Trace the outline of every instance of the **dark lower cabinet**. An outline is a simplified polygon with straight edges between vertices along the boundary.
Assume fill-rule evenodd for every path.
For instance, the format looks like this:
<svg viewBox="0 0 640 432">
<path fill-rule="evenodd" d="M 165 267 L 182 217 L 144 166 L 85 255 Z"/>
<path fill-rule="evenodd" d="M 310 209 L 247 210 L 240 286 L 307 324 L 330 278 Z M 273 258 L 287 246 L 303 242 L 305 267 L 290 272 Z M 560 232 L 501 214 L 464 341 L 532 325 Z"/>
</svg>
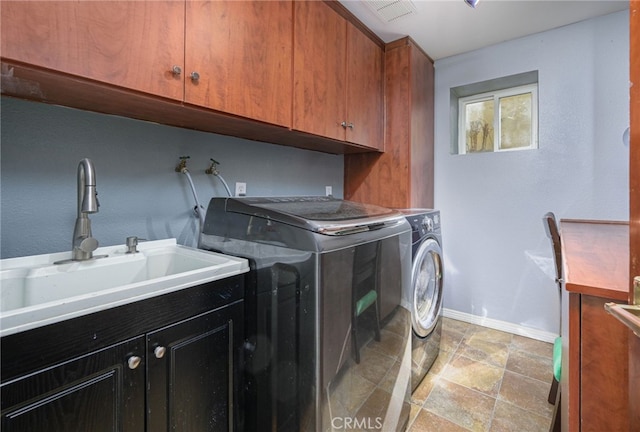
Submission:
<svg viewBox="0 0 640 432">
<path fill-rule="evenodd" d="M 235 285 L 212 284 L 190 292 L 187 296 L 170 297 L 84 317 L 72 323 L 66 322 L 2 339 L 1 422 L 1 432 L 219 432 L 242 431 L 244 426 L 240 408 L 243 402 L 241 364 L 243 337 L 243 301 L 236 293 L 244 287 L 240 278 Z M 59 359 L 61 355 L 52 351 L 58 346 L 65 347 L 65 360 L 46 363 L 45 358 Z M 31 366 L 26 368 L 19 362 L 21 357 Z M 99 349 L 88 349 L 92 344 L 102 344 Z M 37 358 L 44 360 L 35 368 Z"/>
<path fill-rule="evenodd" d="M 145 369 L 141 358 L 138 367 L 132 369 L 127 365 L 130 358 L 133 366 L 138 358 L 135 354 L 144 352 L 145 337 L 138 337 L 46 369 L 41 370 L 23 378 L 2 384 L 2 405 L 8 407 L 2 411 L 1 430 L 5 432 L 55 432 L 80 431 L 103 432 L 119 431 L 130 432 L 144 431 L 145 378 Z"/>
<path fill-rule="evenodd" d="M 234 337 L 235 327 L 240 323 L 234 323 L 232 316 L 220 316 L 215 311 L 159 330 L 147 335 L 148 408 L 147 431 L 234 431 L 236 400 L 241 396 L 239 388 L 237 393 L 232 384 L 237 381 L 234 376 L 234 361 L 237 354 L 234 347 Z"/>
</svg>

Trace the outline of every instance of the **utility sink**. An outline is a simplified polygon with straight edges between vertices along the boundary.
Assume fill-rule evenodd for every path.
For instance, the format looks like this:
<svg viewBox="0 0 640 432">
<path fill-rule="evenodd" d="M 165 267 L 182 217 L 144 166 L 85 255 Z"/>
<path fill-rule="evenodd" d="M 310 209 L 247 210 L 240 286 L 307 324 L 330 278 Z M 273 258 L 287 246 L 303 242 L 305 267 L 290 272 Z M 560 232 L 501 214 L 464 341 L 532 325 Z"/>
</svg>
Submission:
<svg viewBox="0 0 640 432">
<path fill-rule="evenodd" d="M 243 273 L 249 270 L 248 260 L 179 245 L 174 238 L 156 241 L 140 242 L 137 253 L 126 253 L 127 247 L 122 245 L 99 248 L 94 252 L 94 257 L 107 256 L 84 261 L 76 261 L 54 264 L 59 261 L 69 260 L 71 252 L 41 255 L 0 260 L 0 337 L 86 314 L 205 283 Z"/>
</svg>

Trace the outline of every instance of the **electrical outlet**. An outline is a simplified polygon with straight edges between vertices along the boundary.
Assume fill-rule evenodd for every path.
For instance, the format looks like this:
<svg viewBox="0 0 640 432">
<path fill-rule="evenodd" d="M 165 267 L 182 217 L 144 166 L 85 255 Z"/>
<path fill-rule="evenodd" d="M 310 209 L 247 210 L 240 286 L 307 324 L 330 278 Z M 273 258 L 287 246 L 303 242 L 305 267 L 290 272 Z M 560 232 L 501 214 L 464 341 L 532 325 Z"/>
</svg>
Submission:
<svg viewBox="0 0 640 432">
<path fill-rule="evenodd" d="M 235 195 L 238 196 L 245 196 L 246 194 L 246 183 L 242 182 L 236 182 L 235 185 Z"/>
<path fill-rule="evenodd" d="M 325 186 L 325 192 L 326 196 L 331 196 L 332 194 L 332 186 Z"/>
</svg>

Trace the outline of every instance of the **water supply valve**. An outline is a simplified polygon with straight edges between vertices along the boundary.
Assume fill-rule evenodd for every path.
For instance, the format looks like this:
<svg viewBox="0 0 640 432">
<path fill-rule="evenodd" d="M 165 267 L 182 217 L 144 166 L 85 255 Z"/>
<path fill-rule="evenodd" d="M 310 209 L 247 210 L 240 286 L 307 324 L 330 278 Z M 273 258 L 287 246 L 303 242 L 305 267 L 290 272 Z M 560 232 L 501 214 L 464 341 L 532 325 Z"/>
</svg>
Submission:
<svg viewBox="0 0 640 432">
<path fill-rule="evenodd" d="M 175 171 L 178 172 L 184 172 L 185 169 L 186 171 L 186 160 L 190 158 L 190 156 L 180 156 L 180 161 L 178 165 L 176 166 Z"/>
<path fill-rule="evenodd" d="M 217 176 L 219 174 L 217 170 L 217 166 L 220 163 L 212 158 L 210 158 L 211 163 L 209 167 L 205 171 L 205 173 L 210 175 L 212 174 Z"/>
</svg>

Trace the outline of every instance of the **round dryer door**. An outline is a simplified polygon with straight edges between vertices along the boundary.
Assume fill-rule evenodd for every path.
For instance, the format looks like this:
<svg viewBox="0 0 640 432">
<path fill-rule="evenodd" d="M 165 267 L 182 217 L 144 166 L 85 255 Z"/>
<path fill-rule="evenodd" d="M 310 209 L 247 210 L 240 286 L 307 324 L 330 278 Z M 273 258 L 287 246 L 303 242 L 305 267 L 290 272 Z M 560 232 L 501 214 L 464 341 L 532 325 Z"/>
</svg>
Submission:
<svg viewBox="0 0 640 432">
<path fill-rule="evenodd" d="M 414 260 L 412 272 L 413 305 L 412 314 L 412 321 L 414 332 L 421 337 L 425 337 L 429 335 L 435 327 L 442 308 L 443 269 L 442 250 L 436 239 L 430 238 L 425 240 L 418 250 Z"/>
</svg>

